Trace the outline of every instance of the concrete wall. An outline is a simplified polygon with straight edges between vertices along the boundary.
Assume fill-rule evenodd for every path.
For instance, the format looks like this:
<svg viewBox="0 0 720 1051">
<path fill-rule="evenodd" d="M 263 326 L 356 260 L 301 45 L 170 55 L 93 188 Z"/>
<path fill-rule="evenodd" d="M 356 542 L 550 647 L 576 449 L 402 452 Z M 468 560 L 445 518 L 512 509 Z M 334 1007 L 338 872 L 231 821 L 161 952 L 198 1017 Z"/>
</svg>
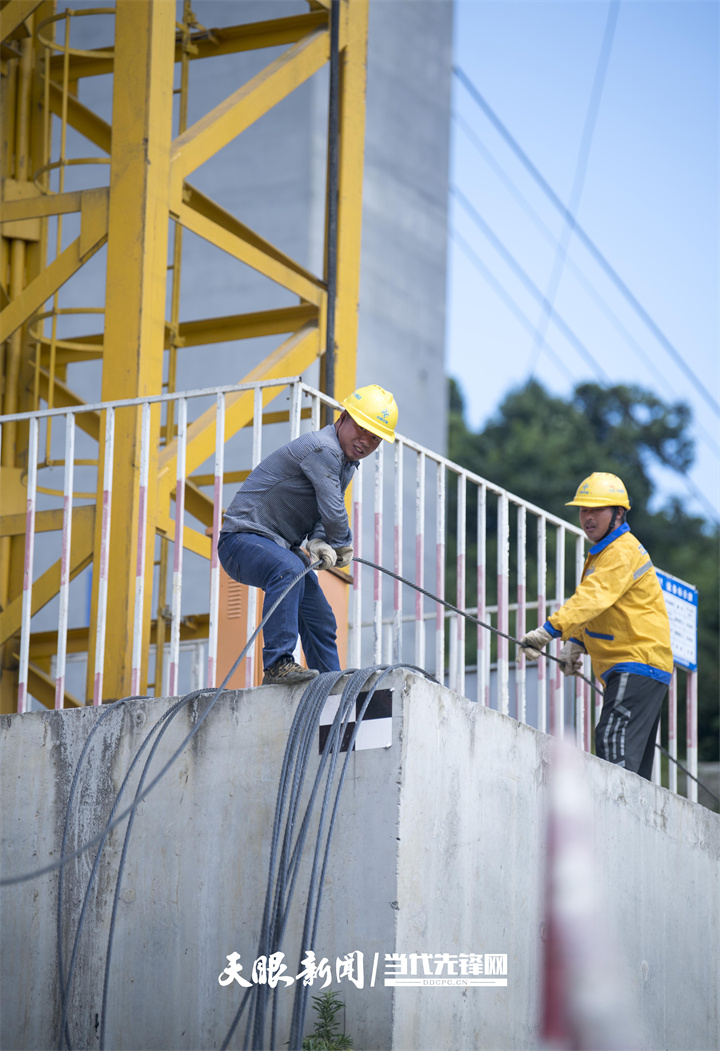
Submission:
<svg viewBox="0 0 720 1051">
<path fill-rule="evenodd" d="M 365 954 L 365 988 L 332 979 L 346 1005 L 345 1027 L 358 1049 L 426 1051 L 537 1046 L 543 913 L 544 814 L 550 738 L 407 672 L 393 672 L 392 745 L 355 752 L 350 759 L 326 879 L 315 951 L 331 962 L 357 949 Z M 244 976 L 250 976 L 260 929 L 275 804 L 283 755 L 303 688 L 265 688 L 222 695 L 188 748 L 137 810 L 120 889 L 108 996 L 106 1047 L 194 1049 L 220 1047 L 243 991 L 218 984 L 229 953 L 240 952 Z M 720 1045 L 719 889 L 720 817 L 588 755 L 583 757 L 583 777 L 593 797 L 596 855 L 595 891 L 606 898 L 606 927 L 614 941 L 616 966 L 645 1032 L 647 1048 L 711 1048 Z M 2 877 L 41 866 L 59 856 L 69 791 L 83 743 L 103 715 L 81 773 L 70 828 L 69 849 L 101 829 L 133 757 L 170 701 L 135 700 L 114 711 L 89 709 L 1 717 Z M 58 1047 L 60 1013 L 57 974 L 57 874 L 1 890 L 2 1049 Z M 73 1048 L 97 1047 L 110 916 L 126 822 L 111 835 L 87 909 L 71 1000 L 70 1032 Z M 507 988 L 393 988 L 384 985 L 385 953 L 507 953 Z M 311 825 L 283 946 L 291 975 L 296 972 L 315 834 Z M 66 867 L 63 949 L 67 962 L 93 855 L 92 851 Z M 180 711 L 162 740 L 152 769 L 157 772 L 208 704 L 203 700 Z M 294 988 L 279 988 L 277 1048 L 285 1045 Z M 319 758 L 313 742 L 304 793 L 307 799 Z M 374 953 L 380 954 L 376 983 L 370 987 Z M 230 1046 L 244 1047 L 242 1026 Z"/>
</svg>

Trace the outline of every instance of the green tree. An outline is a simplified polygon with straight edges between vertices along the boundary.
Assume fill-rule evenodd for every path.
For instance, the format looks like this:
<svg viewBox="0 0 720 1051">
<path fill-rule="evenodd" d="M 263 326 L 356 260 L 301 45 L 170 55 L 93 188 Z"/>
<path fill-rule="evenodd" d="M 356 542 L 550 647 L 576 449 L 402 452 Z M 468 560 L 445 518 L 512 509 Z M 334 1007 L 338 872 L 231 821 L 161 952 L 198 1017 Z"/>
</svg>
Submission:
<svg viewBox="0 0 720 1051">
<path fill-rule="evenodd" d="M 568 400 L 552 396 L 535 380 L 510 392 L 484 428 L 475 434 L 465 423 L 463 399 L 457 384 L 451 378 L 449 393 L 449 458 L 498 485 L 568 521 L 577 524 L 576 509 L 565 506 L 581 480 L 595 470 L 618 474 L 626 484 L 633 505 L 628 521 L 659 567 L 699 588 L 698 660 L 699 666 L 699 733 L 700 759 L 711 761 L 718 758 L 718 739 L 720 734 L 718 652 L 719 616 L 718 612 L 720 531 L 717 525 L 687 512 L 679 499 L 653 510 L 651 506 L 655 492 L 649 469 L 658 463 L 684 474 L 692 464 L 695 450 L 688 432 L 692 413 L 683 403 L 667 404 L 642 387 L 621 385 L 608 388 L 586 383 L 577 386 Z M 447 576 L 452 577 L 452 551 Z"/>
</svg>

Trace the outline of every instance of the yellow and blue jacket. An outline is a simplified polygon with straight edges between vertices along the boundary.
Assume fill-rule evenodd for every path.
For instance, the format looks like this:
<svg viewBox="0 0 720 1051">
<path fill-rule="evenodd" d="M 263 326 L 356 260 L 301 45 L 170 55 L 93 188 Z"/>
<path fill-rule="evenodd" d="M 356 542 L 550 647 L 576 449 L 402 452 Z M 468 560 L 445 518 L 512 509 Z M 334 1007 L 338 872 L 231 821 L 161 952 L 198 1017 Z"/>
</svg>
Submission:
<svg viewBox="0 0 720 1051">
<path fill-rule="evenodd" d="M 652 562 L 647 552 L 624 523 L 590 549 L 584 565 L 581 582 L 572 597 L 544 623 L 544 627 L 553 637 L 573 640 L 583 645 L 591 658 L 594 674 L 605 682 L 613 672 L 629 672 L 669 683 L 673 666 L 669 622 L 663 594 Z"/>
</svg>

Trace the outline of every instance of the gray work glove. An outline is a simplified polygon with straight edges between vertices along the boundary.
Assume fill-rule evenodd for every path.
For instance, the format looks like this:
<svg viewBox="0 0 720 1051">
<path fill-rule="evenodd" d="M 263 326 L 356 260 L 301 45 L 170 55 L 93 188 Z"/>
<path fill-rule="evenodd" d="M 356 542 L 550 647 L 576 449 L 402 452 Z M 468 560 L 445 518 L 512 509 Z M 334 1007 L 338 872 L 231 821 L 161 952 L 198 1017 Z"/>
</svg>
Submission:
<svg viewBox="0 0 720 1051">
<path fill-rule="evenodd" d="M 353 557 L 353 548 L 351 544 L 347 546 L 343 546 L 335 549 L 336 555 L 337 556 L 335 564 L 337 568 L 343 568 L 349 565 Z"/>
<path fill-rule="evenodd" d="M 552 640 L 553 636 L 547 631 L 542 626 L 523 635 L 520 641 L 520 645 L 527 660 L 536 661 L 539 657 L 543 648 Z"/>
<path fill-rule="evenodd" d="M 325 541 L 317 538 L 308 541 L 306 547 L 313 563 L 319 560 L 321 563 L 319 569 L 328 569 L 335 566 L 337 558 L 335 550 Z"/>
<path fill-rule="evenodd" d="M 579 676 L 582 672 L 582 657 L 586 652 L 583 646 L 569 639 L 562 647 L 559 653 L 559 660 L 561 664 L 561 670 L 565 676 Z"/>
</svg>

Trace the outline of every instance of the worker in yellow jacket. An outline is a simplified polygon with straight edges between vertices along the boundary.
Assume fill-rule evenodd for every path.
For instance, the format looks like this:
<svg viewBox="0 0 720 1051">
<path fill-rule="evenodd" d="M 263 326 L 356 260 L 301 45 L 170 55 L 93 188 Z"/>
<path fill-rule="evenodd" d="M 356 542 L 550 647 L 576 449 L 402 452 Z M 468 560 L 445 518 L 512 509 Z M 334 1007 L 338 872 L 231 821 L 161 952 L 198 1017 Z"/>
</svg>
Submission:
<svg viewBox="0 0 720 1051">
<path fill-rule="evenodd" d="M 630 504 L 625 486 L 616 475 L 595 472 L 582 482 L 569 506 L 578 506 L 581 527 L 592 544 L 583 569 L 582 578 L 573 596 L 540 627 L 525 634 L 520 642 L 528 660 L 537 660 L 543 647 L 554 637 L 566 640 L 559 654 L 565 676 L 580 673 L 582 654 L 589 653 L 595 676 L 605 684 L 602 712 L 595 731 L 596 756 L 651 779 L 656 733 L 673 666 L 668 615 L 659 582 L 648 552 L 631 532 L 625 520 Z"/>
</svg>

